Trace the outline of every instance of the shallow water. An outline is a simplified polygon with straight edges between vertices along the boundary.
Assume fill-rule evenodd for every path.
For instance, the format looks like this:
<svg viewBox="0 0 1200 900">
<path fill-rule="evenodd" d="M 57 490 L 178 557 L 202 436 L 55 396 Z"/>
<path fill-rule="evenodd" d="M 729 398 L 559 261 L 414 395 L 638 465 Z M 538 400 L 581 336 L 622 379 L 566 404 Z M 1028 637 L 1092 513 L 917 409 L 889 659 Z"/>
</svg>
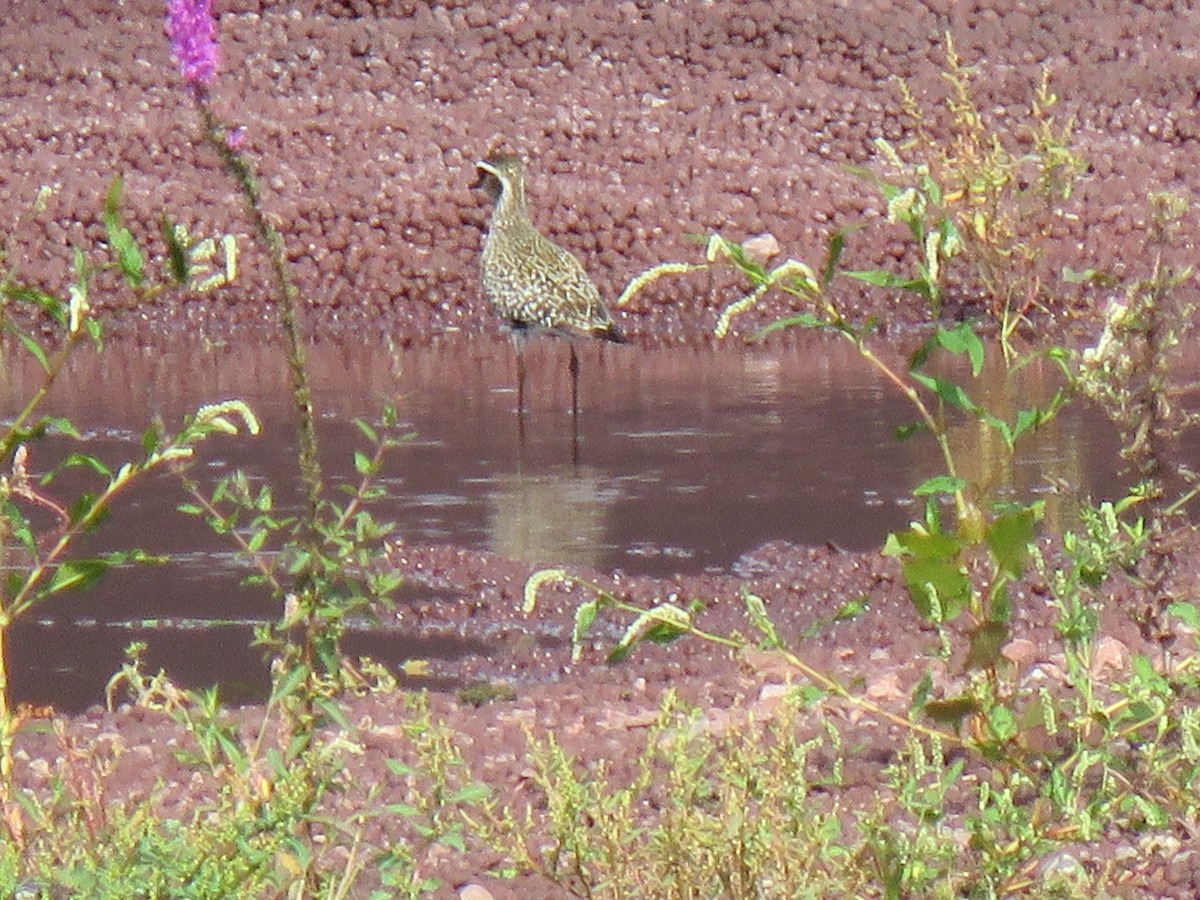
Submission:
<svg viewBox="0 0 1200 900">
<path fill-rule="evenodd" d="M 528 413 L 517 419 L 511 347 L 501 340 L 459 338 L 418 349 L 390 350 L 383 339 L 321 344 L 310 349 L 323 462 L 330 481 L 352 476 L 352 451 L 363 448 L 354 417 L 373 418 L 390 401 L 416 437 L 388 457 L 381 480 L 389 494 L 376 510 L 411 543 L 454 543 L 540 564 L 575 563 L 645 575 L 723 568 L 768 539 L 869 549 L 916 514 L 908 491 L 938 469 L 934 445 L 926 436 L 897 444 L 892 432 L 915 418 L 901 394 L 866 369 L 850 348 L 836 342 L 756 349 L 582 347 L 582 414 L 573 426 L 565 345 L 535 340 L 529 351 Z M 150 669 L 165 666 L 183 684 L 224 683 L 230 696 L 252 696 L 263 687 L 260 653 L 248 647 L 252 626 L 275 612 L 259 589 L 239 586 L 242 569 L 227 544 L 199 522 L 174 512 L 184 497 L 170 476 L 131 489 L 93 540 L 91 550 L 134 546 L 171 557 L 170 565 L 116 570 L 88 593 L 58 598 L 17 628 L 11 650 L 16 698 L 71 709 L 97 701 L 130 640 L 148 640 Z M 200 404 L 236 396 L 246 400 L 264 422 L 260 437 L 216 438 L 205 447 L 193 473 L 210 482 L 238 467 L 277 486 L 295 485 L 294 438 L 285 371 L 278 350 L 250 341 L 215 347 L 175 340 L 165 347 L 110 346 L 104 354 L 78 357 L 49 405 L 87 433 L 86 451 L 114 464 L 135 454 L 141 432 L 154 415 L 170 426 Z M 1049 484 L 1065 485 L 1069 496 L 1109 496 L 1115 489 L 1115 444 L 1107 423 L 1079 407 L 1053 423 L 1010 464 L 975 423 L 963 422 L 953 429 L 958 455 L 1001 492 L 1044 493 L 1052 520 L 1066 502 Z M 482 649 L 462 641 L 421 642 L 395 633 L 365 630 L 354 635 L 348 648 L 394 666 L 409 658 L 448 657 Z M 10 416 L 37 376 L 14 355 L 0 394 L 0 414 Z M 1035 369 L 1012 392 L 1031 397 L 1049 392 L 1053 374 Z M 30 468 L 44 471 L 63 444 L 37 446 Z M 990 388 L 994 404 L 1016 408 L 1001 384 Z M 69 497 L 70 480 L 51 486 Z"/>
</svg>

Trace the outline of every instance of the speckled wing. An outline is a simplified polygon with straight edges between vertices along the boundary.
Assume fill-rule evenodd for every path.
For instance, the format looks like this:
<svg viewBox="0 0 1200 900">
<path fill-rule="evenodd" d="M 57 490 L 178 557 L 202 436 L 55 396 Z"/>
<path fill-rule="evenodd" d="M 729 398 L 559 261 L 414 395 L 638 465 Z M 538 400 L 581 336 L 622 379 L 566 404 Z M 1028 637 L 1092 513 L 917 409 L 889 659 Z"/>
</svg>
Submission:
<svg viewBox="0 0 1200 900">
<path fill-rule="evenodd" d="M 543 288 L 548 295 L 557 298 L 546 327 L 587 336 L 610 327 L 612 323 L 598 290 L 580 263 L 569 251 L 538 235 L 543 246 L 538 252 L 554 258 L 554 264 L 544 268 L 543 275 L 545 282 Z"/>
<path fill-rule="evenodd" d="M 584 336 L 607 331 L 612 324 L 598 291 L 577 259 L 571 254 L 532 229 L 527 229 L 518 234 L 509 234 L 501 254 L 505 259 L 492 257 L 485 253 L 484 284 L 489 286 L 489 296 L 496 312 L 517 324 Z"/>
</svg>

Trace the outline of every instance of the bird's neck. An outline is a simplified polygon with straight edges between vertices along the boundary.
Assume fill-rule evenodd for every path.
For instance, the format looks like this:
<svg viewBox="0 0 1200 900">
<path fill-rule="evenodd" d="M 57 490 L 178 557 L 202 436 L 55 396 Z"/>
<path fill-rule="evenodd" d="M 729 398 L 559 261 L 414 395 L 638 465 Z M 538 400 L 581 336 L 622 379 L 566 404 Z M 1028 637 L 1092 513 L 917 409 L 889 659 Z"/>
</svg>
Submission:
<svg viewBox="0 0 1200 900">
<path fill-rule="evenodd" d="M 530 223 L 524 192 L 523 185 L 519 183 L 505 185 L 496 201 L 493 213 L 493 224 L 503 226 L 526 225 Z"/>
</svg>

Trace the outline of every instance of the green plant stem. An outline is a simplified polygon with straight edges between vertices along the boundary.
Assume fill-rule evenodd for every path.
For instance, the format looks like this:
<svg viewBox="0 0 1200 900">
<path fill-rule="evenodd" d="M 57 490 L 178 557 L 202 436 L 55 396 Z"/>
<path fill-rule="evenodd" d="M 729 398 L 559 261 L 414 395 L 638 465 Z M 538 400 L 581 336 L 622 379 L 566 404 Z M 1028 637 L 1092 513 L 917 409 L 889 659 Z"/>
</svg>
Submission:
<svg viewBox="0 0 1200 900">
<path fill-rule="evenodd" d="M 795 653 L 780 646 L 777 651 L 789 663 L 820 688 L 867 712 L 885 719 L 911 731 L 958 745 L 964 744 L 963 740 L 956 735 L 926 726 L 909 718 L 893 712 L 871 701 L 852 693 L 835 678 L 806 663 Z M 655 616 L 652 612 L 620 600 L 609 592 L 590 582 L 572 577 L 571 581 L 579 583 L 604 600 L 605 604 L 632 615 L 639 616 L 647 615 L 669 627 L 678 627 L 680 623 L 677 619 Z M 688 634 L 705 641 L 736 650 L 744 650 L 746 642 L 701 629 L 689 622 L 684 629 Z"/>
<path fill-rule="evenodd" d="M 133 481 L 137 475 L 148 470 L 150 466 L 139 466 L 125 465 L 117 474 L 105 489 L 91 504 L 86 513 L 66 527 L 49 551 L 33 565 L 4 612 L 5 624 L 10 624 L 35 604 L 36 598 L 31 595 L 40 582 L 64 554 L 73 541 L 90 528 L 116 496 Z"/>
<path fill-rule="evenodd" d="M 13 756 L 13 746 L 17 724 L 11 713 L 8 696 L 9 683 L 7 669 L 7 640 L 11 619 L 6 613 L 0 625 L 0 797 L 5 813 L 11 799 Z"/>
<path fill-rule="evenodd" d="M 276 576 L 273 568 L 262 553 L 252 550 L 248 541 L 234 528 L 228 532 L 244 556 L 251 560 L 275 593 L 282 594 L 285 588 Z M 221 513 L 204 494 L 197 483 L 186 476 L 184 468 L 179 466 L 176 470 L 184 489 L 211 520 L 215 522 L 221 519 Z"/>
<path fill-rule="evenodd" d="M 938 422 L 913 385 L 902 377 L 890 366 L 882 360 L 866 345 L 865 338 L 845 321 L 830 302 L 826 301 L 827 313 L 834 317 L 833 328 L 853 345 L 863 360 L 876 369 L 904 395 L 917 411 L 923 422 L 935 438 L 943 459 L 947 475 L 956 481 L 960 481 L 948 433 Z M 960 521 L 967 511 L 966 499 L 962 489 L 958 487 L 954 492 L 956 508 Z"/>
<path fill-rule="evenodd" d="M 320 521 L 323 484 L 305 351 L 297 319 L 295 299 L 298 293 L 289 270 L 283 238 L 264 213 L 257 183 L 245 159 L 229 145 L 227 130 L 214 114 L 203 91 L 197 90 L 193 95 L 202 122 L 205 139 L 216 152 L 245 199 L 247 214 L 261 243 L 267 251 L 275 283 L 276 300 L 286 343 L 286 356 L 291 378 L 293 402 L 297 415 L 300 477 L 306 492 L 307 514 L 303 519 L 301 542 L 306 552 L 305 562 L 297 574 L 296 591 L 304 621 L 305 635 L 301 651 L 310 679 L 315 678 L 316 664 L 314 644 L 323 626 L 317 608 L 316 586 L 323 570 L 322 533 Z M 310 713 L 313 690 L 306 691 L 306 715 Z"/>
<path fill-rule="evenodd" d="M 281 323 L 287 342 L 287 357 L 295 407 L 297 412 L 301 477 L 305 486 L 309 511 L 310 538 L 316 547 L 321 541 L 316 530 L 322 486 L 315 422 L 306 362 L 306 355 L 297 320 L 295 300 L 298 292 L 290 275 L 283 238 L 263 211 L 257 183 L 244 158 L 228 146 L 226 129 L 216 117 L 203 94 L 196 92 L 196 105 L 203 123 L 205 139 L 214 149 L 244 196 L 247 213 L 259 239 L 267 250 L 275 283 L 276 297 Z"/>
<path fill-rule="evenodd" d="M 117 494 L 127 486 L 141 469 L 128 466 L 122 468 L 85 514 L 68 526 L 48 552 L 29 571 L 20 587 L 0 615 L 0 797 L 6 805 L 10 798 L 14 738 L 19 724 L 12 714 L 8 693 L 9 685 L 7 658 L 7 637 L 13 621 L 30 608 L 36 601 L 34 590 L 75 539 L 92 525 Z"/>
<path fill-rule="evenodd" d="M 17 441 L 17 435 L 46 397 L 61 373 L 74 347 L 85 332 L 81 327 L 69 333 L 64 344 L 50 362 L 41 384 L 34 392 L 27 403 L 7 427 L 0 443 L 0 460 L 7 460 Z"/>
</svg>

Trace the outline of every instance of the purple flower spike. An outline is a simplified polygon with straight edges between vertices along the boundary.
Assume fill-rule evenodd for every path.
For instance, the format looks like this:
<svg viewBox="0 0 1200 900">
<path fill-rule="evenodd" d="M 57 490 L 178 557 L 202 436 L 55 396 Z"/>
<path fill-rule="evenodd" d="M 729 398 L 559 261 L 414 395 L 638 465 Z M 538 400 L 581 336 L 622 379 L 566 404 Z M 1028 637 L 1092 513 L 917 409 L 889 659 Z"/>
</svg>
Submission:
<svg viewBox="0 0 1200 900">
<path fill-rule="evenodd" d="M 212 10 L 212 0 L 167 0 L 167 32 L 171 43 L 172 53 L 178 64 L 184 80 L 192 87 L 207 87 L 214 82 L 219 59 L 219 54 L 215 34 L 215 22 Z"/>
</svg>

